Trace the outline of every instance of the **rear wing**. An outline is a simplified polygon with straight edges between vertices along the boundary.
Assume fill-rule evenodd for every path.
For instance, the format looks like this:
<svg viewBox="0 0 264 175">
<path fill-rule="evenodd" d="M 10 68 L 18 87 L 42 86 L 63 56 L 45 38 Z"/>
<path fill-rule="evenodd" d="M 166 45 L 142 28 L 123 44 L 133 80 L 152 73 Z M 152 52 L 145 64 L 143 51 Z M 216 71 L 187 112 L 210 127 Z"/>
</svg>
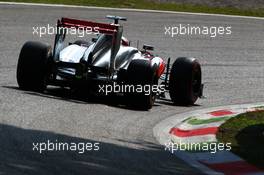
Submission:
<svg viewBox="0 0 264 175">
<path fill-rule="evenodd" d="M 120 25 L 100 23 L 88 21 L 74 19 L 68 18 L 62 18 L 62 19 L 58 21 L 57 25 L 58 27 L 71 28 L 81 29 L 85 30 L 88 29 L 95 33 L 100 33 L 104 34 L 113 35 L 117 33 L 119 26 Z"/>
<path fill-rule="evenodd" d="M 61 28 L 74 28 L 82 30 L 88 30 L 96 34 L 102 34 L 111 35 L 112 37 L 112 42 L 110 60 L 109 68 L 109 72 L 110 76 L 111 76 L 115 69 L 115 59 L 116 55 L 119 50 L 123 31 L 123 27 L 118 24 L 110 24 L 102 23 L 87 21 L 68 18 L 61 18 L 61 20 L 58 20 L 57 25 L 59 32 Z M 59 53 L 63 46 L 62 42 L 64 41 L 65 37 L 65 33 L 62 35 L 56 35 L 55 39 L 54 50 L 54 59 L 58 58 Z M 93 54 L 92 51 L 91 54 Z M 92 60 L 88 61 L 89 62 Z"/>
</svg>

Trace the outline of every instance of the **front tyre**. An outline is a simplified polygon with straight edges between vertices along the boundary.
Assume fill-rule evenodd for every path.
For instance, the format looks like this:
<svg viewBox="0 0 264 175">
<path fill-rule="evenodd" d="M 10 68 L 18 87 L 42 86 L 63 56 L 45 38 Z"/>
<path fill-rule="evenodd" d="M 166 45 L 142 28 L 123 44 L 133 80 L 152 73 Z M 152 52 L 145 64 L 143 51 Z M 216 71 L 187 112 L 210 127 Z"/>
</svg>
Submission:
<svg viewBox="0 0 264 175">
<path fill-rule="evenodd" d="M 181 57 L 176 59 L 172 66 L 170 74 L 169 85 L 169 93 L 172 100 L 175 104 L 180 105 L 193 105 L 201 94 L 201 85 L 202 87 L 201 80 L 202 79 L 201 68 L 200 63 L 195 58 L 191 58 Z"/>
<path fill-rule="evenodd" d="M 41 43 L 40 42 L 28 41 L 23 46 L 20 53 L 17 66 L 17 81 L 20 89 L 27 90 L 37 91 L 40 92 L 44 91 L 46 87 L 46 83 L 48 75 L 48 63 L 52 56 L 52 51 L 51 47 L 47 44 Z"/>
</svg>

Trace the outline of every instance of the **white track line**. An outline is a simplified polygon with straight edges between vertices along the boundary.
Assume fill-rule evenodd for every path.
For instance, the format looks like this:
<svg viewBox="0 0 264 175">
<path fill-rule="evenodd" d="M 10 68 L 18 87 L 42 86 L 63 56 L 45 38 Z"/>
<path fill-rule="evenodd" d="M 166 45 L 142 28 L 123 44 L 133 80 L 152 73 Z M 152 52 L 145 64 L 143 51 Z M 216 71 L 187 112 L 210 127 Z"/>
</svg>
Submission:
<svg viewBox="0 0 264 175">
<path fill-rule="evenodd" d="M 32 3 L 14 2 L 1 2 L 0 0 L 0 6 L 1 4 L 10 5 L 17 5 L 36 6 L 57 7 L 76 8 L 78 8 L 94 9 L 103 10 L 108 10 L 123 11 L 140 12 L 159 13 L 175 14 L 186 15 L 206 16 L 211 16 L 224 17 L 233 18 L 252 19 L 263 20 L 264 18 L 262 17 L 245 16 L 233 15 L 216 14 L 204 13 L 200 13 L 184 12 L 170 11 L 152 10 L 139 9 L 123 8 L 116 8 L 104 7 L 86 6 L 72 5 L 58 4 L 54 4 L 36 3 Z"/>
</svg>

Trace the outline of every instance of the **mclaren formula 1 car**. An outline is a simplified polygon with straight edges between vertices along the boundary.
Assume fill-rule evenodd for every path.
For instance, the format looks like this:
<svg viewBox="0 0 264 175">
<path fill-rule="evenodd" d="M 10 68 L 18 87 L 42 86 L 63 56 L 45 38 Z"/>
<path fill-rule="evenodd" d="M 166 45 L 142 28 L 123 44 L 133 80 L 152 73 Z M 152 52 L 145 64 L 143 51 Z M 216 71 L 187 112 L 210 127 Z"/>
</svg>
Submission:
<svg viewBox="0 0 264 175">
<path fill-rule="evenodd" d="M 109 24 L 66 18 L 58 19 L 54 45 L 53 49 L 49 44 L 33 41 L 29 41 L 24 44 L 21 50 L 18 61 L 17 70 L 17 81 L 20 88 L 24 90 L 43 92 L 48 85 L 64 87 L 75 89 L 82 89 L 84 93 L 99 95 L 117 94 L 125 97 L 126 101 L 133 106 L 148 110 L 152 107 L 156 97 L 165 98 L 167 91 L 173 103 L 179 105 L 191 105 L 195 103 L 198 98 L 202 96 L 203 86 L 201 82 L 201 67 L 197 59 L 193 58 L 179 57 L 171 65 L 169 57 L 166 64 L 164 59 L 153 54 L 154 46 L 144 45 L 142 49 L 130 46 L 130 42 L 123 35 L 123 27 L 119 23 L 120 20 L 127 20 L 123 17 L 113 16 L 106 16 L 115 22 Z M 94 34 L 92 38 L 88 40 L 77 40 L 74 42 L 65 42 L 67 29 L 89 30 Z"/>
</svg>

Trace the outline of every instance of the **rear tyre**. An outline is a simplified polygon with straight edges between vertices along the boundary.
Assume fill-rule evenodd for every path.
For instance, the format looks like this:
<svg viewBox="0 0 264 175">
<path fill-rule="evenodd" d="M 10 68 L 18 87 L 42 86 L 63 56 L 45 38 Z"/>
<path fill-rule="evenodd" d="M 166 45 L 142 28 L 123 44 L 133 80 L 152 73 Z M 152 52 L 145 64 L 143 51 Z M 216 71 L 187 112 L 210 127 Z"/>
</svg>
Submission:
<svg viewBox="0 0 264 175">
<path fill-rule="evenodd" d="M 131 92 L 127 92 L 126 94 L 127 98 L 128 96 L 129 104 L 138 109 L 147 110 L 151 109 L 155 101 L 156 93 L 152 91 L 152 86 L 158 84 L 158 79 L 156 75 L 156 67 L 151 65 L 151 63 L 149 60 L 145 60 L 135 59 L 137 60 L 132 60 L 128 67 L 127 72 L 127 81 L 128 85 L 133 85 L 135 90 L 136 89 L 139 91 Z M 140 91 L 141 90 L 136 87 L 142 87 L 142 92 Z"/>
<path fill-rule="evenodd" d="M 198 61 L 194 58 L 191 58 L 181 57 L 176 59 L 172 66 L 171 73 L 170 71 L 169 92 L 170 96 L 173 102 L 178 105 L 193 105 L 196 101 L 200 95 L 201 89 L 202 84 L 201 83 L 202 74 L 201 73 L 201 67 Z"/>
<path fill-rule="evenodd" d="M 44 91 L 46 87 L 46 83 L 48 75 L 49 61 L 50 61 L 52 57 L 52 53 L 51 46 L 48 45 L 43 43 L 30 41 L 24 44 L 21 50 L 18 61 L 17 68 L 17 81 L 20 89 L 27 90 L 31 90 L 40 92 Z"/>
</svg>

